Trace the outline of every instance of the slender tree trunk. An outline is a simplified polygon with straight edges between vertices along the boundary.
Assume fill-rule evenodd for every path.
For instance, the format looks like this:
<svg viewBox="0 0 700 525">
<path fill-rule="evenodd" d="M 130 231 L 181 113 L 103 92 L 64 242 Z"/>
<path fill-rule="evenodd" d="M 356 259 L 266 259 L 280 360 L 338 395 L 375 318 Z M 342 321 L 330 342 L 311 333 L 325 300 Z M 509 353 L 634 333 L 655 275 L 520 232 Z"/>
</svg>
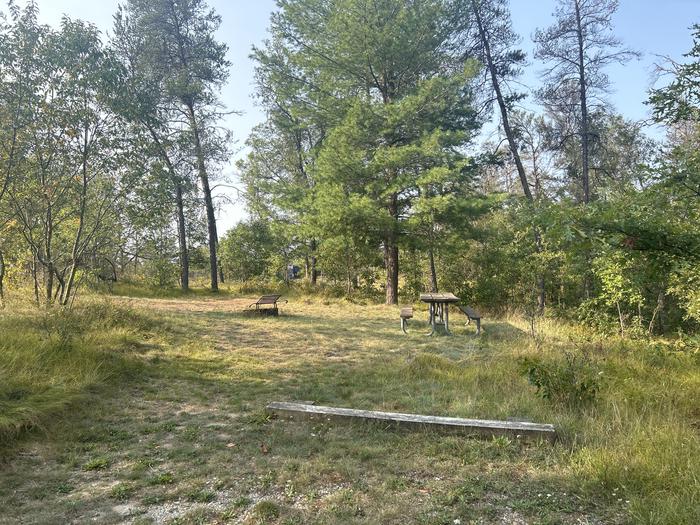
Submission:
<svg viewBox="0 0 700 525">
<path fill-rule="evenodd" d="M 181 289 L 186 292 L 189 290 L 189 256 L 187 242 L 187 237 L 183 198 L 182 187 L 179 181 L 176 185 L 176 203 L 177 211 L 178 231 L 180 270 L 180 274 Z"/>
<path fill-rule="evenodd" d="M 501 89 L 498 71 L 493 59 L 489 38 L 483 23 L 478 0 L 472 0 L 471 2 L 484 52 L 489 73 L 501 116 L 501 120 L 511 153 L 513 157 L 525 197 L 533 204 L 534 200 L 529 184 L 526 173 L 509 119 L 508 108 Z M 538 310 L 540 314 L 544 313 L 545 305 L 545 281 L 544 274 L 540 273 L 537 277 L 538 301 Z M 534 226 L 535 247 L 536 253 L 540 254 L 543 250 L 540 231 Z"/>
<path fill-rule="evenodd" d="M 398 288 L 399 266 L 399 251 L 397 243 L 395 231 L 393 229 L 387 233 L 384 243 L 384 260 L 386 272 L 386 304 L 391 305 L 398 304 Z M 396 219 L 398 215 L 398 196 L 394 194 L 390 197 L 389 212 L 392 218 Z"/>
<path fill-rule="evenodd" d="M 74 238 L 71 254 L 71 263 L 68 272 L 68 276 L 65 287 L 61 294 L 60 301 L 60 305 L 68 305 L 75 281 L 78 265 L 82 250 L 81 247 L 82 237 L 85 225 L 85 217 L 87 205 L 88 173 L 87 167 L 88 157 L 88 131 L 87 124 L 84 133 L 82 168 L 82 182 L 80 200 L 80 206 L 78 228 Z"/>
<path fill-rule="evenodd" d="M 30 269 L 32 275 L 34 287 L 34 291 L 35 301 L 38 308 L 40 305 L 40 289 L 37 272 L 38 272 L 38 258 L 35 252 L 33 255 L 33 260 Z"/>
<path fill-rule="evenodd" d="M 648 333 L 650 336 L 653 334 L 656 322 L 656 320 L 663 308 L 665 303 L 665 292 L 663 287 L 659 292 L 657 299 L 657 303 L 648 326 Z"/>
<path fill-rule="evenodd" d="M 4 307 L 4 286 L 5 268 L 5 264 L 3 254 L 0 249 L 0 308 Z"/>
<path fill-rule="evenodd" d="M 493 60 L 489 39 L 482 21 L 479 3 L 477 0 L 472 0 L 472 6 L 475 15 L 480 38 L 482 43 L 489 73 L 501 116 L 501 120 L 511 153 L 514 159 L 523 191 L 529 201 L 533 201 L 533 197 L 529 185 L 526 174 L 509 120 L 507 105 L 501 89 L 497 68 Z"/>
<path fill-rule="evenodd" d="M 310 243 L 311 253 L 309 260 L 310 264 L 310 274 L 309 276 L 311 285 L 315 287 L 317 284 L 318 275 L 317 266 L 317 258 L 315 254 L 317 249 L 317 243 L 315 239 L 312 239 Z"/>
<path fill-rule="evenodd" d="M 538 272 L 536 277 L 537 285 L 537 298 L 538 312 L 540 315 L 544 314 L 546 303 L 546 287 L 544 273 L 542 272 Z M 536 226 L 534 229 L 536 253 L 540 254 L 543 253 L 544 249 L 542 245 L 542 238 L 539 230 Z"/>
<path fill-rule="evenodd" d="M 428 251 L 429 258 L 430 274 L 430 292 L 434 293 L 438 293 L 438 286 L 436 268 L 435 266 L 434 251 L 431 245 Z"/>
<path fill-rule="evenodd" d="M 581 18 L 579 0 L 574 0 L 577 29 L 578 51 L 579 84 L 580 92 L 581 122 L 582 173 L 583 200 L 586 205 L 590 202 L 589 173 L 589 129 L 586 86 L 586 74 L 584 60 L 584 53 L 583 30 L 581 23 Z"/>
<path fill-rule="evenodd" d="M 219 274 L 219 282 L 223 284 L 225 281 L 225 277 L 223 269 L 223 264 L 222 266 L 221 261 L 218 257 L 217 259 L 217 263 Z M 217 245 L 218 247 L 218 243 L 217 241 Z"/>
<path fill-rule="evenodd" d="M 385 242 L 384 255 L 384 259 L 386 271 L 386 304 L 391 305 L 398 304 L 398 291 L 399 257 L 399 251 L 394 239 L 393 236 L 389 236 Z"/>
<path fill-rule="evenodd" d="M 184 204 L 182 183 L 179 179 L 170 157 L 157 132 L 148 120 L 142 119 L 141 121 L 148 130 L 157 146 L 163 159 L 167 166 L 176 192 L 176 209 L 178 225 L 178 234 L 181 289 L 186 293 L 189 289 L 189 253 L 187 244 L 186 221 L 184 211 Z"/>
<path fill-rule="evenodd" d="M 204 195 L 207 219 L 209 252 L 210 260 L 211 290 L 218 291 L 218 267 L 217 258 L 218 238 L 215 213 L 208 175 L 207 173 L 203 149 L 201 144 L 200 133 L 193 106 L 190 102 L 187 106 L 190 124 L 194 139 L 195 154 L 197 161 L 197 167 L 202 189 Z"/>
<path fill-rule="evenodd" d="M 53 281 L 54 277 L 53 250 L 52 242 L 53 238 L 53 221 L 52 206 L 48 204 L 46 215 L 46 229 L 44 261 L 45 283 L 44 281 L 46 305 L 48 307 L 53 303 Z"/>
<path fill-rule="evenodd" d="M 624 318 L 621 309 L 619 301 L 617 301 L 616 304 L 617 308 L 620 327 L 620 334 L 623 338 L 625 334 L 624 325 Z"/>
</svg>

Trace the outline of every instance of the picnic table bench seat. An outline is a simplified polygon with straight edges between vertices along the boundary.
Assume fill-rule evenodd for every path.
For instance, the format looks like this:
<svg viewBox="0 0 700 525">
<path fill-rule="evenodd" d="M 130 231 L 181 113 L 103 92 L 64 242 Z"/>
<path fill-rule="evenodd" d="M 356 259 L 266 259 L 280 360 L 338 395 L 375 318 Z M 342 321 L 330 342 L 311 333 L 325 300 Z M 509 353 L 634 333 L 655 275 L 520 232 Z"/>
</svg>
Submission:
<svg viewBox="0 0 700 525">
<path fill-rule="evenodd" d="M 266 315 L 270 315 L 277 316 L 279 312 L 278 305 L 280 302 L 281 294 L 270 294 L 262 296 L 255 302 L 248 306 L 249 309 L 254 307 L 256 312 Z M 286 303 L 289 301 L 285 300 L 282 302 Z"/>
<path fill-rule="evenodd" d="M 408 333 L 406 329 L 408 320 L 413 318 L 413 306 L 405 306 L 400 309 L 400 316 L 401 328 L 404 333 Z"/>
<path fill-rule="evenodd" d="M 481 320 L 482 316 L 477 311 L 472 308 L 468 306 L 458 305 L 458 308 L 464 313 L 467 318 L 467 326 L 473 319 L 476 323 L 477 330 L 476 335 L 480 335 L 481 329 Z"/>
</svg>

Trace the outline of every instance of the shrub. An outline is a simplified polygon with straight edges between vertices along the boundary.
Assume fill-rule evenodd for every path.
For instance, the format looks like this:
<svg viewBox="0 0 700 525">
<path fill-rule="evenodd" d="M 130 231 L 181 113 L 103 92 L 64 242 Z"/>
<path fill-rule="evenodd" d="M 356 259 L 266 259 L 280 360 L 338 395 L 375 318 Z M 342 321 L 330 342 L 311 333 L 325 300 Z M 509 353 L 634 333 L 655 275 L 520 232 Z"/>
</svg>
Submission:
<svg viewBox="0 0 700 525">
<path fill-rule="evenodd" d="M 547 361 L 537 358 L 524 358 L 521 362 L 522 369 L 531 384 L 536 387 L 538 395 L 554 404 L 573 408 L 590 404 L 594 401 L 600 388 L 600 379 L 602 374 L 586 355 L 577 355 L 572 352 L 564 352 L 564 359 Z"/>
</svg>

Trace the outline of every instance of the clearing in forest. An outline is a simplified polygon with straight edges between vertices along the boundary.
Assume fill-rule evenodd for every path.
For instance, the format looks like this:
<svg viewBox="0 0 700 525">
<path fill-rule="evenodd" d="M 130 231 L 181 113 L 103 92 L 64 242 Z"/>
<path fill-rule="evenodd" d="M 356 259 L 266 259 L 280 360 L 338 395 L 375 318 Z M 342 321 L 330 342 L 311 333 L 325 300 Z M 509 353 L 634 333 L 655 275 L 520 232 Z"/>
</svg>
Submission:
<svg viewBox="0 0 700 525">
<path fill-rule="evenodd" d="M 105 307 L 124 314 L 124 326 L 110 327 L 110 340 L 98 329 L 80 336 L 97 351 L 120 354 L 120 371 L 103 383 L 86 388 L 67 410 L 38 422 L 41 429 L 24 433 L 4 445 L 0 474 L 0 523 L 382 523 L 623 523 L 631 521 L 692 523 L 697 516 L 699 438 L 693 399 L 698 399 L 699 366 L 692 354 L 613 339 L 594 341 L 578 330 L 548 321 L 540 323 L 538 340 L 532 340 L 525 323 L 516 319 L 486 319 L 480 339 L 454 314 L 453 337 L 425 338 L 427 312 L 419 311 L 408 337 L 399 330 L 398 308 L 310 298 L 293 298 L 278 318 L 245 315 L 250 298 L 195 296 L 181 299 L 115 299 Z M 489 419 L 521 418 L 555 424 L 562 438 L 554 445 L 505 439 L 481 440 L 423 432 L 398 431 L 374 425 L 271 420 L 263 407 L 274 400 L 311 401 L 330 406 Z M 579 404 L 560 387 L 552 386 L 550 399 L 544 399 L 527 379 L 564 377 L 590 382 L 591 399 Z"/>
</svg>

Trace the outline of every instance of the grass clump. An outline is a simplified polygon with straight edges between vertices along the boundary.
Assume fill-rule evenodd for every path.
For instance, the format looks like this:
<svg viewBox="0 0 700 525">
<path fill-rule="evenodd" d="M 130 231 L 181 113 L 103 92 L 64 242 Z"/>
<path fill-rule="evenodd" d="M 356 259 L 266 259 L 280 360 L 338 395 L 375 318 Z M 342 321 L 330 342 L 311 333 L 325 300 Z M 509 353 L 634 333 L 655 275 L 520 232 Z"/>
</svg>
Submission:
<svg viewBox="0 0 700 525">
<path fill-rule="evenodd" d="M 256 519 L 258 523 L 268 523 L 280 517 L 280 510 L 278 505 L 275 502 L 267 500 L 262 500 L 255 505 L 253 509 L 253 515 Z"/>
<path fill-rule="evenodd" d="M 104 470 L 109 468 L 111 462 L 109 458 L 105 457 L 97 457 L 90 460 L 83 465 L 83 471 L 91 471 Z"/>
<path fill-rule="evenodd" d="M 206 489 L 191 489 L 187 494 L 187 499 L 192 502 L 203 503 L 207 503 L 213 501 L 217 495 L 213 491 Z"/>
<path fill-rule="evenodd" d="M 70 406 L 89 395 L 93 389 L 113 380 L 133 377 L 141 368 L 140 361 L 128 354 L 140 345 L 153 325 L 149 320 L 127 307 L 114 305 L 103 300 L 87 300 L 72 310 L 56 307 L 48 311 L 19 305 L 10 305 L 0 313 L 0 438 L 0 446 L 7 445 L 24 430 L 44 426 L 47 421 L 53 420 Z"/>
<path fill-rule="evenodd" d="M 112 488 L 110 492 L 110 496 L 114 499 L 121 502 L 126 501 L 131 498 L 135 491 L 134 487 L 128 484 L 124 483 L 119 483 Z"/>
<path fill-rule="evenodd" d="M 166 472 L 150 477 L 147 481 L 148 485 L 156 486 L 159 485 L 169 485 L 174 483 L 175 479 L 172 473 Z"/>
</svg>

